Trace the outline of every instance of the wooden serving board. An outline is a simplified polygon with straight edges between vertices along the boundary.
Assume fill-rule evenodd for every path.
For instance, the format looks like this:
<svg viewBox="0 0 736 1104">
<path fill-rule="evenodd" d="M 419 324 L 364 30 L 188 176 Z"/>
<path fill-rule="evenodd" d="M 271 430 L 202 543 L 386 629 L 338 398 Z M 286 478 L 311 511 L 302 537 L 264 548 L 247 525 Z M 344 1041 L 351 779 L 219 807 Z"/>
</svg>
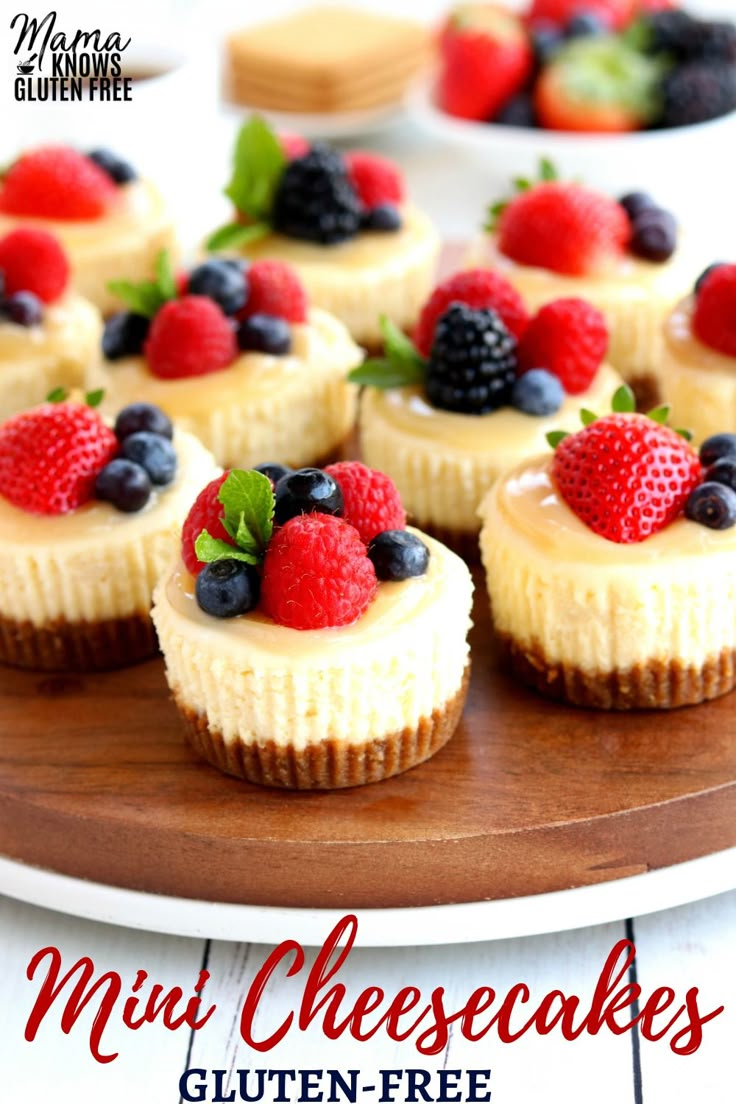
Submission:
<svg viewBox="0 0 736 1104">
<path fill-rule="evenodd" d="M 687 860 L 736 845 L 736 696 L 668 713 L 603 714 L 558 706 L 522 689 L 496 669 L 485 590 L 479 578 L 473 634 L 473 675 L 465 715 L 454 738 L 434 759 L 397 779 L 348 791 L 300 794 L 258 788 L 225 776 L 196 759 L 184 741 L 159 661 L 102 676 L 52 677 L 0 669 L 0 851 L 10 857 L 54 871 L 112 885 L 187 898 L 283 906 L 349 908 L 394 907 L 476 901 L 547 892 L 610 880 Z"/>
</svg>

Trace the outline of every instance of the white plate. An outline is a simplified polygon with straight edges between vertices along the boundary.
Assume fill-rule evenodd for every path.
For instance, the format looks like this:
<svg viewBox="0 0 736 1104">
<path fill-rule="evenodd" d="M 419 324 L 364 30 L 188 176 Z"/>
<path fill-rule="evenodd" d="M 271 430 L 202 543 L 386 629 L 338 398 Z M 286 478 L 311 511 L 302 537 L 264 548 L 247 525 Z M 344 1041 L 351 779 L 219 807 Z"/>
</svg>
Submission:
<svg viewBox="0 0 736 1104">
<path fill-rule="evenodd" d="M 296 133 L 309 140 L 341 140 L 380 132 L 399 121 L 403 117 L 405 110 L 403 104 L 398 103 L 362 111 L 317 114 L 276 112 L 223 101 L 223 110 L 227 115 L 244 118 L 255 113 L 267 119 L 276 130 Z"/>
<path fill-rule="evenodd" d="M 526 897 L 463 904 L 401 909 L 354 910 L 359 920 L 359 943 L 363 946 L 416 946 L 486 941 L 580 928 L 671 908 L 736 888 L 736 847 L 678 865 L 598 885 Z M 287 938 L 298 938 L 303 945 L 320 945 L 331 929 L 349 910 L 295 909 L 216 903 L 147 894 L 75 879 L 0 857 L 0 893 L 38 906 L 105 923 L 181 936 L 273 944 Z"/>
</svg>

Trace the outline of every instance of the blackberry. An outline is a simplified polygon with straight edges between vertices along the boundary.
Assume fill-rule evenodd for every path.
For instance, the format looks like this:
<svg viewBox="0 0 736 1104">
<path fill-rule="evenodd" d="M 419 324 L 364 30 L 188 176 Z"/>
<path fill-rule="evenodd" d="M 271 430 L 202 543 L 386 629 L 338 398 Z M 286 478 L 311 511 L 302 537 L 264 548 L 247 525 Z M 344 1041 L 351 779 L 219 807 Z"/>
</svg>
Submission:
<svg viewBox="0 0 736 1104">
<path fill-rule="evenodd" d="M 687 57 L 692 60 L 736 62 L 736 25 L 728 22 L 702 20 L 695 23 L 691 29 Z"/>
<path fill-rule="evenodd" d="M 667 54 L 676 59 L 681 60 L 689 56 L 690 43 L 692 34 L 697 22 L 693 17 L 680 10 L 667 10 L 649 14 L 643 21 L 646 31 L 646 52 L 652 54 Z"/>
<path fill-rule="evenodd" d="M 515 96 L 506 103 L 495 117 L 491 121 L 500 125 L 532 128 L 536 127 L 536 117 L 533 98 L 530 93 L 524 92 Z"/>
<path fill-rule="evenodd" d="M 362 209 L 356 192 L 349 179 L 345 165 L 339 154 L 328 146 L 316 144 L 305 156 L 292 160 L 283 172 L 274 197 L 273 224 L 276 230 L 290 237 L 326 244 L 333 244 L 355 237 L 361 228 Z"/>
<path fill-rule="evenodd" d="M 736 109 L 736 67 L 726 63 L 691 62 L 673 70 L 664 78 L 661 88 L 663 107 L 659 125 L 665 127 L 686 126 L 722 116 Z"/>
<path fill-rule="evenodd" d="M 452 304 L 438 321 L 425 378 L 426 396 L 435 407 L 470 414 L 481 414 L 495 410 L 509 403 L 516 374 L 516 340 L 495 311 L 487 309 L 474 310 L 462 304 Z"/>
</svg>

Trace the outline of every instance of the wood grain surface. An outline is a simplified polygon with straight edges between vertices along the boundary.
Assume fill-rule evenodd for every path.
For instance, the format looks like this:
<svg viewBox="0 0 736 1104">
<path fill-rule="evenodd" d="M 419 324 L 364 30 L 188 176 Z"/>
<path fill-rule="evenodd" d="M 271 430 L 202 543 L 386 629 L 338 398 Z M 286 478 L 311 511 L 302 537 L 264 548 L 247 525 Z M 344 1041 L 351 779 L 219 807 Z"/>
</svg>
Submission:
<svg viewBox="0 0 736 1104">
<path fill-rule="evenodd" d="M 473 676 L 464 718 L 451 743 L 427 763 L 396 779 L 349 791 L 301 794 L 257 788 L 223 775 L 197 759 L 184 741 L 159 661 L 104 675 L 67 678 L 0 669 L 0 850 L 8 856 L 60 872 L 128 888 L 217 901 L 308 907 L 390 907 L 479 900 L 537 893 L 600 882 L 683 861 L 736 844 L 736 697 L 668 713 L 601 714 L 555 705 L 524 689 L 496 669 L 485 589 L 479 579 L 473 635 Z"/>
</svg>

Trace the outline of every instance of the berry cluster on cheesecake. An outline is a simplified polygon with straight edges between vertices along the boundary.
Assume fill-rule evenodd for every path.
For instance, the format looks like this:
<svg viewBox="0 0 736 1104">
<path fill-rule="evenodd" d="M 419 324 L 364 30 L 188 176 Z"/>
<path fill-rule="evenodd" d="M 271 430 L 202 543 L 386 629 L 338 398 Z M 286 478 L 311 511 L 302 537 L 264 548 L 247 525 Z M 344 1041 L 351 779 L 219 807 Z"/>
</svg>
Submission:
<svg viewBox="0 0 736 1104">
<path fill-rule="evenodd" d="M 387 158 L 361 151 L 343 154 L 324 144 L 311 145 L 293 136 L 278 137 L 259 116 L 244 123 L 236 142 L 233 175 L 225 193 L 235 206 L 235 220 L 213 232 L 207 244 L 211 250 L 233 252 L 253 260 L 273 258 L 295 267 L 313 303 L 340 318 L 357 342 L 372 349 L 380 345 L 379 314 L 382 310 L 401 329 L 411 328 L 432 283 L 439 254 L 440 240 L 428 217 L 407 202 L 405 182 L 397 166 Z"/>
<path fill-rule="evenodd" d="M 498 269 L 509 279 L 531 310 L 561 296 L 581 296 L 602 310 L 610 331 L 609 359 L 613 367 L 630 383 L 645 405 L 657 402 L 662 348 L 662 322 L 667 312 L 691 285 L 697 267 L 680 241 L 675 218 L 645 192 L 631 192 L 617 200 L 579 183 L 561 181 L 550 161 L 542 160 L 539 180 L 518 180 L 516 195 L 491 206 L 483 235 L 473 243 L 466 258 L 468 265 L 486 264 Z"/>
<path fill-rule="evenodd" d="M 600 311 L 579 298 L 553 300 L 530 318 L 520 296 L 506 278 L 494 270 L 476 269 L 456 274 L 437 286 L 423 308 L 412 341 L 384 321 L 386 357 L 368 361 L 353 372 L 350 379 L 368 385 L 361 401 L 360 426 L 362 451 L 367 463 L 389 474 L 396 482 L 405 505 L 418 525 L 433 532 L 470 558 L 477 556 L 478 503 L 497 477 L 544 446 L 547 432 L 560 422 L 573 426 L 581 406 L 607 404 L 622 381 L 605 362 L 609 334 Z"/>
<path fill-rule="evenodd" d="M 41 401 L 54 386 L 79 387 L 84 385 L 88 370 L 97 356 L 102 325 L 98 310 L 70 288 L 70 272 L 68 259 L 60 243 L 47 231 L 29 227 L 19 227 L 0 238 L 0 420 Z"/>
<path fill-rule="evenodd" d="M 661 386 L 664 399 L 671 407 L 675 418 L 687 421 L 698 441 L 723 429 L 730 431 L 736 430 L 736 264 L 716 263 L 709 266 L 697 280 L 692 292 L 675 307 L 665 322 L 663 352 L 661 366 Z"/>
<path fill-rule="evenodd" d="M 40 147 L 23 153 L 5 169 L 0 177 L 0 235 L 21 225 L 31 225 L 51 232 L 58 238 L 68 255 L 75 289 L 105 314 L 115 309 L 119 302 L 108 288 L 108 282 L 122 271 L 137 281 L 152 276 L 156 257 L 163 248 L 175 254 L 177 247 L 172 220 L 159 193 L 150 182 L 140 179 L 132 166 L 108 149 L 98 149 L 85 154 L 65 145 Z"/>
<path fill-rule="evenodd" d="M 199 437 L 224 467 L 253 465 L 269 457 L 288 464 L 312 463 L 336 455 L 353 427 L 358 390 L 346 380 L 348 373 L 363 357 L 343 325 L 325 311 L 310 306 L 304 287 L 293 268 L 275 260 L 248 262 L 233 258 L 213 258 L 176 277 L 165 252 L 158 257 L 155 280 L 136 283 L 117 281 L 111 286 L 130 308 L 108 318 L 102 342 L 103 360 L 96 379 L 114 408 L 141 399 L 161 406 L 178 425 Z"/>
<path fill-rule="evenodd" d="M 294 789 L 330 789 L 377 781 L 409 769 L 435 753 L 452 735 L 462 711 L 469 669 L 468 633 L 473 590 L 469 571 L 454 552 L 406 525 L 405 510 L 392 480 L 358 462 L 343 462 L 324 468 L 287 469 L 271 462 L 256 470 L 231 470 L 210 483 L 194 502 L 182 531 L 181 553 L 156 588 L 153 615 L 166 662 L 168 681 L 194 750 L 220 769 L 256 783 Z"/>
<path fill-rule="evenodd" d="M 60 389 L 44 403 L 7 419 L 0 427 L 0 661 L 19 666 L 47 670 L 94 670 L 125 665 L 156 653 L 156 640 L 149 614 L 153 585 L 172 553 L 192 497 L 217 470 L 213 458 L 194 437 L 174 429 L 162 411 L 142 403 L 121 410 L 113 426 L 95 408 L 102 395 L 90 393 L 84 402 L 66 398 Z"/>
<path fill-rule="evenodd" d="M 683 434 L 668 427 L 666 406 L 644 415 L 634 413 L 633 395 L 625 388 L 614 399 L 614 413 L 600 418 L 584 410 L 584 428 L 574 434 L 558 433 L 549 436 L 555 452 L 528 460 L 498 482 L 482 504 L 481 547 L 495 624 L 503 654 L 518 677 L 542 693 L 581 706 L 607 709 L 666 708 L 695 704 L 731 691 L 736 680 L 736 435 L 720 435 L 704 443 L 698 454 Z"/>
</svg>

